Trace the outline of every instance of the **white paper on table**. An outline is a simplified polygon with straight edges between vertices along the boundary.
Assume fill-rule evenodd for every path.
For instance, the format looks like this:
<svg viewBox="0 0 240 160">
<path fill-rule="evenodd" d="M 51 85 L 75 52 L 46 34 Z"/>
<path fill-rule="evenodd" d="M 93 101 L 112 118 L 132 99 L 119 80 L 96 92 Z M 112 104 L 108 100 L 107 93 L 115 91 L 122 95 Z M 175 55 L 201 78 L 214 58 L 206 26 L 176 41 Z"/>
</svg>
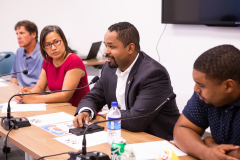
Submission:
<svg viewBox="0 0 240 160">
<path fill-rule="evenodd" d="M 10 86 L 2 82 L 0 82 L 0 87 L 1 87 Z"/>
<path fill-rule="evenodd" d="M 57 112 L 59 113 L 55 113 L 42 115 L 32 117 L 28 117 L 28 119 L 30 123 L 35 125 L 37 126 L 41 126 L 51 124 L 63 122 L 68 121 L 73 121 L 73 120 L 75 117 L 69 114 L 62 112 Z"/>
<path fill-rule="evenodd" d="M 177 156 L 183 156 L 187 155 L 187 154 L 183 152 L 173 145 L 171 144 L 167 141 L 156 141 L 154 142 L 149 142 L 141 143 L 129 144 L 132 148 L 137 160 L 144 159 L 155 159 L 162 153 L 168 149 L 171 148 Z"/>
<path fill-rule="evenodd" d="M 60 142 L 64 144 L 77 150 L 82 149 L 82 143 L 83 135 L 79 136 L 73 135 L 66 135 L 68 136 L 64 136 L 55 138 L 53 138 Z M 107 132 L 105 131 L 101 131 L 99 132 L 92 133 L 90 134 L 86 134 L 86 146 L 88 147 L 101 144 L 103 143 L 107 143 Z"/>
<path fill-rule="evenodd" d="M 5 81 L 5 80 L 0 78 L 0 82 Z"/>
<path fill-rule="evenodd" d="M 103 115 L 109 112 L 108 106 L 106 105 L 104 106 L 103 106 L 102 110 L 97 113 L 99 115 Z"/>
<path fill-rule="evenodd" d="M 15 102 L 10 102 L 11 113 L 12 112 L 19 112 L 34 111 L 41 111 L 46 110 L 46 104 L 44 103 L 27 104 L 18 104 Z M 8 103 L 5 103 L 0 105 L 1 106 L 0 108 L 2 108 L 2 113 L 7 113 Z"/>
</svg>

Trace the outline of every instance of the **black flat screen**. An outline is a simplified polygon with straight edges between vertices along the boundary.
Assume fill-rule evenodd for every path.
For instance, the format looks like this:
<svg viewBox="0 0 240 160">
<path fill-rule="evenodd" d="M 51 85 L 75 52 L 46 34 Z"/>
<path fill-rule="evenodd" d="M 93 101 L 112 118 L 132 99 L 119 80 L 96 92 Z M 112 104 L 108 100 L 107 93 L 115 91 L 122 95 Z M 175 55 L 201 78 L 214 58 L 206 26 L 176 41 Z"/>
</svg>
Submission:
<svg viewBox="0 0 240 160">
<path fill-rule="evenodd" d="M 230 26 L 240 26 L 240 0 L 162 0 L 162 23 L 183 24 L 204 24 L 209 25 Z"/>
</svg>

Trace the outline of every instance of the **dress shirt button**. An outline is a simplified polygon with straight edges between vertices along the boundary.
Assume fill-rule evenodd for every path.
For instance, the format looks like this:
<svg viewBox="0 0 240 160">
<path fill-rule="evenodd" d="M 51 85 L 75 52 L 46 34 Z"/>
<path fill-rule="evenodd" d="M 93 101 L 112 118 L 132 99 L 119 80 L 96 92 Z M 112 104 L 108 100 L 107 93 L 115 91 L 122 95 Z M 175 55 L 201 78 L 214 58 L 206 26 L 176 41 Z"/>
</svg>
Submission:
<svg viewBox="0 0 240 160">
<path fill-rule="evenodd" d="M 227 111 L 229 110 L 225 110 L 225 113 L 229 112 Z"/>
</svg>

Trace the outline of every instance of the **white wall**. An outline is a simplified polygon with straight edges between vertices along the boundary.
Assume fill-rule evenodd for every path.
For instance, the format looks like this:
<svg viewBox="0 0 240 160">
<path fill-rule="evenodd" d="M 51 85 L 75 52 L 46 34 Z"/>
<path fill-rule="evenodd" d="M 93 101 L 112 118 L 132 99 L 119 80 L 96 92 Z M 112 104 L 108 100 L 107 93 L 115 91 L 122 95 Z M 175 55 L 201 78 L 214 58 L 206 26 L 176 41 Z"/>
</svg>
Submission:
<svg viewBox="0 0 240 160">
<path fill-rule="evenodd" d="M 193 64 L 197 57 L 205 51 L 209 49 L 218 45 L 225 44 L 231 44 L 240 49 L 240 28 L 226 27 L 209 27 L 202 25 L 174 25 L 168 24 L 163 36 L 158 47 L 161 58 L 160 62 L 166 67 L 170 75 L 174 89 L 174 90 L 177 95 L 177 101 L 178 107 L 182 110 L 187 101 L 193 93 L 194 82 L 192 78 L 192 72 Z"/>
<path fill-rule="evenodd" d="M 58 3 L 61 1 L 53 0 L 33 0 L 35 1 L 29 0 L 0 0 L 0 51 L 11 51 L 15 52 L 17 50 L 18 46 L 18 45 L 15 32 L 14 27 L 17 22 L 21 20 L 29 20 L 35 22 L 38 27 L 39 32 L 39 36 L 40 36 L 40 32 L 45 25 L 56 24 L 60 25 L 64 24 L 62 20 L 63 14 L 62 10 L 66 6 L 61 3 Z"/>
<path fill-rule="evenodd" d="M 40 32 L 45 25 L 55 24 L 61 27 L 69 40 L 69 44 L 72 48 L 77 50 L 81 54 L 87 54 L 92 43 L 96 41 L 102 40 L 107 29 L 111 24 L 122 21 L 128 21 L 134 24 L 139 30 L 141 37 L 141 43 L 142 49 L 154 58 L 158 57 L 155 49 L 162 27 L 160 20 L 161 20 L 161 1 L 155 0 L 146 1 L 128 0 L 115 1 L 111 0 L 93 0 L 89 1 L 79 0 L 38 0 L 34 1 L 28 0 L 0 0 L 0 20 L 1 24 L 0 29 L 0 34 L 2 38 L 0 38 L 0 51 L 4 51 L 8 50 L 12 51 L 16 51 L 18 47 L 14 29 L 13 29 L 16 22 L 24 19 L 30 20 L 36 23 Z M 102 51 L 104 48 L 102 44 Z"/>
<path fill-rule="evenodd" d="M 140 41 L 141 49 L 153 58 L 158 61 L 158 57 L 156 47 L 158 48 L 160 56 L 160 61 L 168 70 L 171 78 L 174 91 L 177 95 L 177 102 L 181 111 L 193 92 L 193 87 L 194 83 L 191 74 L 194 61 L 201 53 L 210 48 L 222 44 L 232 44 L 240 48 L 239 40 L 240 34 L 239 28 L 213 27 L 209 27 L 202 25 L 174 25 L 168 24 L 161 40 L 157 47 L 157 43 L 165 25 L 161 23 L 161 0 L 90 0 L 33 0 L 0 0 L 0 51 L 16 51 L 18 47 L 14 27 L 17 21 L 27 19 L 36 23 L 39 30 L 39 35 L 43 27 L 51 24 L 58 25 L 62 28 L 68 39 L 69 44 L 72 48 L 77 50 L 79 54 L 87 54 L 92 42 L 102 40 L 107 29 L 111 24 L 122 21 L 128 21 L 135 25 L 140 34 Z M 102 53 L 105 47 L 102 44 Z"/>
</svg>

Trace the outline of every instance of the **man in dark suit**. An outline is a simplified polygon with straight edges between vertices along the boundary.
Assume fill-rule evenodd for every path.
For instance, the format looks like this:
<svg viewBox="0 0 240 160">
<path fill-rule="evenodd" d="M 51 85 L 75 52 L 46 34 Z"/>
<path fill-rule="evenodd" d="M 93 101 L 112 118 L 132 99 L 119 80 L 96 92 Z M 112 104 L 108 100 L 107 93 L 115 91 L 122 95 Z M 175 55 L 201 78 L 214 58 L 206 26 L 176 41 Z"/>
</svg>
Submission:
<svg viewBox="0 0 240 160">
<path fill-rule="evenodd" d="M 108 59 L 103 68 L 101 77 L 90 92 L 85 96 L 79 104 L 75 115 L 77 115 L 74 120 L 74 127 L 82 127 L 82 123 L 88 123 L 90 119 L 94 118 L 99 110 L 100 111 L 106 103 L 110 109 L 112 101 L 117 101 L 121 109 L 121 118 L 148 114 L 155 110 L 162 102 L 166 100 L 167 96 L 173 92 L 169 76 L 165 68 L 146 54 L 140 50 L 139 39 L 139 34 L 136 28 L 131 24 L 127 22 L 120 22 L 109 27 L 107 32 L 104 37 L 104 42 L 106 46 L 105 54 Z M 135 119 L 123 120 L 121 123 L 122 128 L 135 132 L 139 132 L 143 131 L 168 140 L 173 140 L 173 129 L 175 124 L 179 117 L 179 111 L 174 100 L 166 104 L 157 112 L 149 116 Z"/>
</svg>

